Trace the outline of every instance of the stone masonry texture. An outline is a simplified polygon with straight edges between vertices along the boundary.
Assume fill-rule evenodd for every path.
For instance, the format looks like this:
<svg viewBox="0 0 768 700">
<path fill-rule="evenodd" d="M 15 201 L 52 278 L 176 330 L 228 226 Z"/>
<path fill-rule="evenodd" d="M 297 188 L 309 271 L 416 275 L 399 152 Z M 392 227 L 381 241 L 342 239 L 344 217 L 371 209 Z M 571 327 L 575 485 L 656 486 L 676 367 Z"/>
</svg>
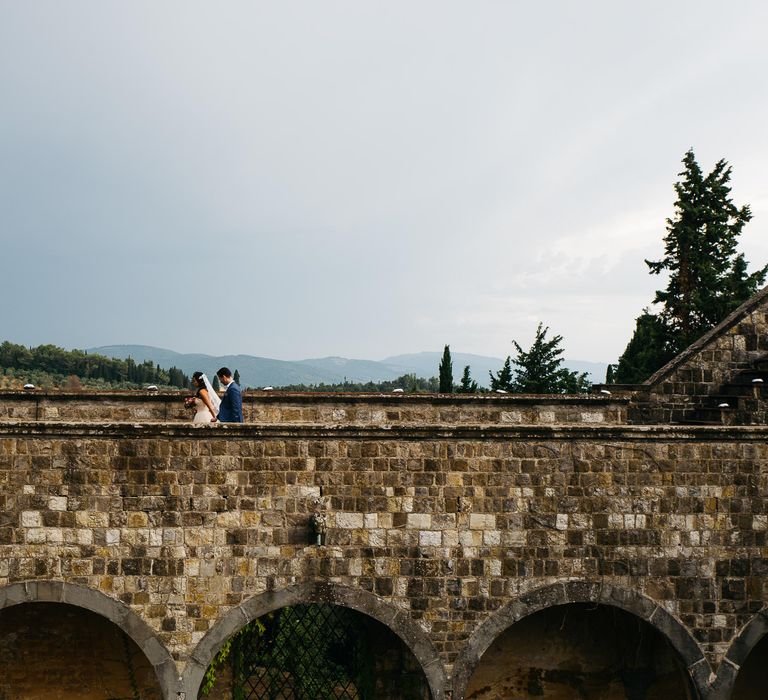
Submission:
<svg viewBox="0 0 768 700">
<path fill-rule="evenodd" d="M 381 395 L 291 394 L 256 392 L 243 395 L 245 422 L 262 424 L 385 425 L 439 425 L 496 424 L 547 425 L 568 423 L 591 424 L 626 424 L 627 398 L 610 399 L 603 396 L 489 396 Z M 109 394 L 56 393 L 9 391 L 0 393 L 0 420 L 84 421 L 89 422 L 181 422 L 190 420 L 191 412 L 183 408 L 183 391 L 151 395 L 141 392 L 117 392 Z"/>
<path fill-rule="evenodd" d="M 196 699 L 204 669 L 228 638 L 248 621 L 285 605 L 328 601 L 360 611 L 387 627 L 408 647 L 423 670 L 434 700 L 462 700 L 483 656 L 513 626 L 533 614 L 569 604 L 617 607 L 661 634 L 700 700 L 731 699 L 740 669 L 768 632 L 768 425 L 680 425 L 688 410 L 768 352 L 768 293 L 764 290 L 645 384 L 614 389 L 613 394 L 571 397 L 246 394 L 244 425 L 191 426 L 178 394 L 57 394 L 10 392 L 0 393 L 0 612 L 28 602 L 65 603 L 100 615 L 126 633 L 148 659 L 165 700 Z M 315 513 L 327 524 L 319 545 L 311 524 Z"/>
<path fill-rule="evenodd" d="M 586 597 L 631 590 L 661 609 L 693 642 L 688 664 L 716 674 L 739 631 L 761 611 L 768 598 L 766 428 L 595 427 L 416 429 L 227 426 L 198 429 L 186 426 L 5 423 L 0 428 L 0 586 L 29 581 L 63 581 L 116 598 L 146 623 L 182 669 L 206 633 L 229 611 L 253 597 L 317 580 L 369 593 L 426 634 L 447 676 L 480 625 L 526 594 L 578 581 L 598 587 Z M 310 515 L 319 508 L 326 512 L 328 527 L 325 545 L 311 544 Z"/>
</svg>

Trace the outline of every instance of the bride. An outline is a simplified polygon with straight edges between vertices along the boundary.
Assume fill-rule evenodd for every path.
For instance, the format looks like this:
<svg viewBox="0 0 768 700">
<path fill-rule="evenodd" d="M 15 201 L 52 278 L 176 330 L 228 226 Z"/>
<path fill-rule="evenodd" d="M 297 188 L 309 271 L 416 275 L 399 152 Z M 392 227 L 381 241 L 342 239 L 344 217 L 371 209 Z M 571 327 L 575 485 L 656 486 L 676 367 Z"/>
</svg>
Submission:
<svg viewBox="0 0 768 700">
<path fill-rule="evenodd" d="M 215 422 L 218 413 L 221 400 L 214 390 L 206 375 L 199 371 L 195 371 L 192 376 L 193 381 L 197 388 L 195 395 L 195 404 L 196 412 L 193 418 L 193 423 L 208 423 Z"/>
</svg>

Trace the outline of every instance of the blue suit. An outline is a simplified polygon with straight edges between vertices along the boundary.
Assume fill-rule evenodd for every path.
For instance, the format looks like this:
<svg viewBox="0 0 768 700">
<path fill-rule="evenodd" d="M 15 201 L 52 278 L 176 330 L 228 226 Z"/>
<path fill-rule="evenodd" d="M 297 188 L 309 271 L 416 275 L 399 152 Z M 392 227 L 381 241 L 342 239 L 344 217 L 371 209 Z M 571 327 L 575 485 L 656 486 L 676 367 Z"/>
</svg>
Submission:
<svg viewBox="0 0 768 700">
<path fill-rule="evenodd" d="M 219 407 L 218 422 L 234 422 L 243 423 L 242 403 L 241 388 L 233 381 L 227 385 L 226 391 Z"/>
</svg>

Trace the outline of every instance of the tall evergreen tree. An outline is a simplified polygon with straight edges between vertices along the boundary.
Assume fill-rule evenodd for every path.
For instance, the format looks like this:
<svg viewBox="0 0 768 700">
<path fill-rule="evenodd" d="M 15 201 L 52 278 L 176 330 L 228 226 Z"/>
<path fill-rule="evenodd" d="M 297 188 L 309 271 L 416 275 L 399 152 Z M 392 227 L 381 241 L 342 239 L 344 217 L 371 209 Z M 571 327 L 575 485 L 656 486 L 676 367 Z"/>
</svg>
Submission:
<svg viewBox="0 0 768 700">
<path fill-rule="evenodd" d="M 752 217 L 749 206 L 735 207 L 730 194 L 731 168 L 725 160 L 718 161 L 712 172 L 705 177 L 696 161 L 693 151 L 689 149 L 683 160 L 685 168 L 680 174 L 682 178 L 676 185 L 675 219 L 667 219 L 664 257 L 657 262 L 646 261 L 652 275 L 669 271 L 668 288 L 656 292 L 654 302 L 663 304 L 661 316 L 672 335 L 673 349 L 678 353 L 719 322 L 730 312 L 755 293 L 766 277 L 768 266 L 750 275 L 743 255 L 737 253 L 737 243 L 744 226 Z"/>
<path fill-rule="evenodd" d="M 173 372 L 173 379 L 171 382 L 171 384 L 180 388 L 186 388 L 190 382 L 190 378 L 179 369 L 174 366 L 169 371 L 169 377 L 171 372 Z"/>
<path fill-rule="evenodd" d="M 239 372 L 236 368 L 233 375 L 233 379 L 235 383 L 239 386 L 240 384 L 240 376 Z"/>
<path fill-rule="evenodd" d="M 697 163 L 692 149 L 683 157 L 684 168 L 675 187 L 676 196 L 674 217 L 667 219 L 664 254 L 660 261 L 646 261 L 651 274 L 669 273 L 666 289 L 656 291 L 654 302 L 662 306 L 657 316 L 646 311 L 638 320 L 634 335 L 622 356 L 616 378 L 620 382 L 635 382 L 642 381 L 723 319 L 732 311 L 753 295 L 765 281 L 768 265 L 750 274 L 744 256 L 737 252 L 738 237 L 752 216 L 749 206 L 736 207 L 731 197 L 731 168 L 725 160 L 718 161 L 712 171 L 706 177 Z M 657 343 L 653 349 L 646 346 L 648 342 Z"/>
<path fill-rule="evenodd" d="M 625 384 L 641 383 L 674 357 L 675 353 L 665 325 L 661 317 L 651 313 L 646 308 L 642 315 L 636 319 L 636 325 L 634 333 L 624 352 L 619 359 L 613 378 L 614 383 Z"/>
<path fill-rule="evenodd" d="M 473 380 L 470 375 L 470 365 L 465 366 L 459 388 L 457 389 L 457 393 L 468 394 L 477 393 L 479 387 L 476 381 Z"/>
<path fill-rule="evenodd" d="M 496 374 L 489 370 L 490 382 L 490 388 L 492 391 L 501 390 L 511 392 L 515 390 L 513 383 L 513 372 L 511 364 L 511 357 L 508 355 L 503 366 Z"/>
<path fill-rule="evenodd" d="M 562 366 L 564 361 L 561 356 L 564 352 L 560 345 L 563 339 L 559 334 L 548 340 L 546 336 L 549 329 L 539 322 L 533 344 L 528 351 L 524 351 L 516 341 L 512 341 L 517 350 L 517 357 L 511 361 L 516 365 L 514 385 L 515 391 L 522 393 L 574 393 L 585 392 L 590 388 L 586 372 L 580 374 Z"/>
<path fill-rule="evenodd" d="M 439 367 L 439 393 L 453 393 L 453 383 L 452 362 L 449 345 L 444 345 L 444 352 Z"/>
<path fill-rule="evenodd" d="M 220 381 L 217 375 L 214 375 L 211 384 L 214 391 L 219 392 L 221 388 Z"/>
</svg>

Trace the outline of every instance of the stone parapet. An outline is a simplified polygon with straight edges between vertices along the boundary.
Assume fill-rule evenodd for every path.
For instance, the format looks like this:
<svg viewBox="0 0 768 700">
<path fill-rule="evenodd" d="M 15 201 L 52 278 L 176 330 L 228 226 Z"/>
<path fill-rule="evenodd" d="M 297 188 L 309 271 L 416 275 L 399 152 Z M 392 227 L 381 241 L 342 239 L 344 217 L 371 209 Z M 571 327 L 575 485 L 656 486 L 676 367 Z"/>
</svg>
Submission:
<svg viewBox="0 0 768 700">
<path fill-rule="evenodd" d="M 556 424 L 560 423 L 615 424 L 625 423 L 628 399 L 601 396 L 447 395 L 391 394 L 309 394 L 246 392 L 242 398 L 245 422 L 264 424 L 285 423 L 385 425 L 400 424 Z M 103 393 L 25 392 L 0 392 L 0 421 L 15 420 L 122 422 L 190 422 L 192 413 L 183 407 L 183 393 L 149 395 L 139 391 Z"/>
</svg>

